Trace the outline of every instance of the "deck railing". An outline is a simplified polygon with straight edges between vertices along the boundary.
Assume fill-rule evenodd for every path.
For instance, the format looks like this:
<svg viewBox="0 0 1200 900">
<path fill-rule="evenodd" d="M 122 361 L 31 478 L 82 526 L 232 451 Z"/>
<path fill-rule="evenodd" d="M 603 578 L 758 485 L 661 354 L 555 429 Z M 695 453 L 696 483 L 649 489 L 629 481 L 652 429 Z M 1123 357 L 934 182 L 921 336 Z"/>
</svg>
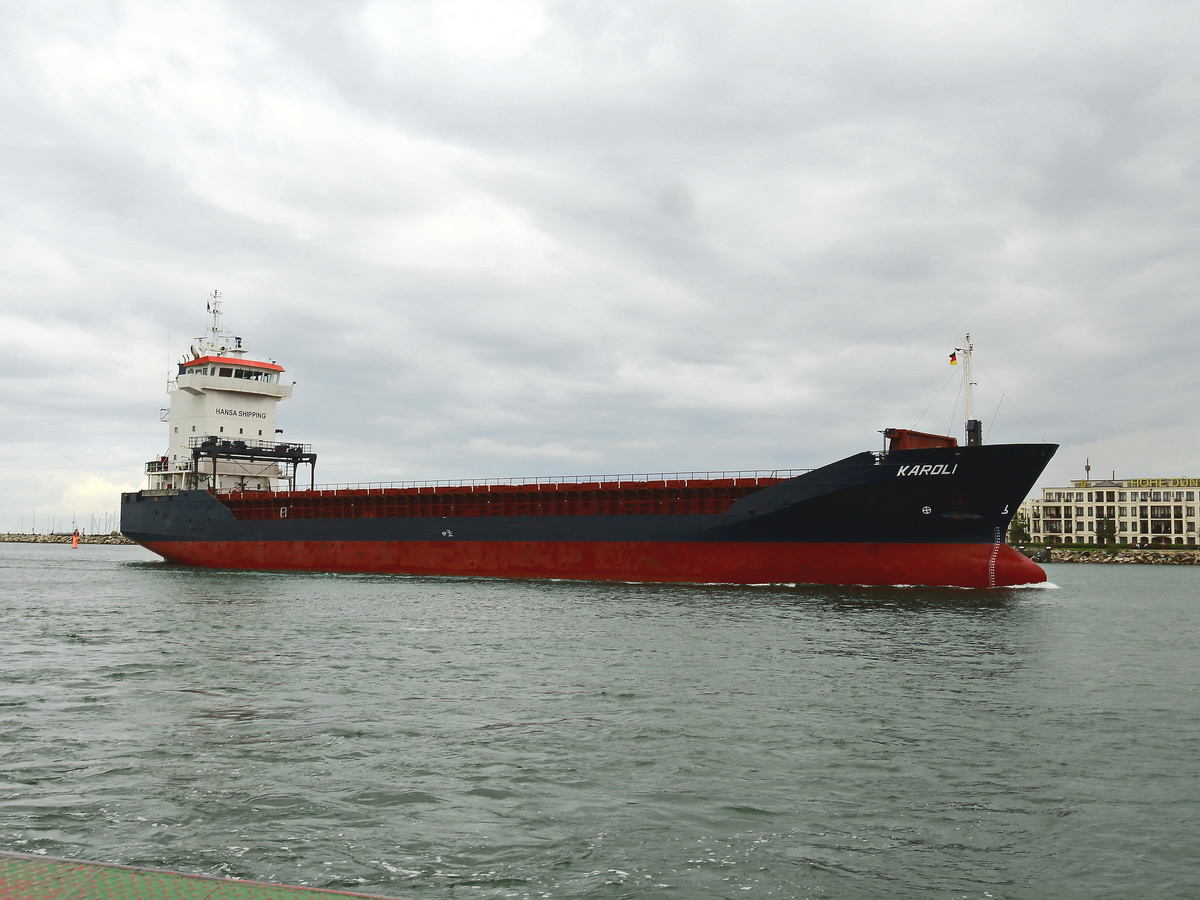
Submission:
<svg viewBox="0 0 1200 900">
<path fill-rule="evenodd" d="M 708 515 L 723 514 L 738 500 L 792 476 L 796 469 L 710 472 L 656 473 L 639 475 L 577 476 L 393 483 L 351 486 L 336 485 L 296 491 L 247 491 L 223 493 L 224 501 L 237 519 L 457 518 L 499 516 Z"/>
<path fill-rule="evenodd" d="M 737 470 L 591 475 L 528 476 L 492 478 L 419 480 L 413 481 L 317 484 L 313 489 L 319 491 L 379 491 L 421 488 L 472 488 L 493 485 L 518 486 L 553 485 L 587 485 L 610 486 L 648 482 L 672 482 L 686 484 L 695 481 L 711 481 L 737 479 L 787 479 L 813 470 L 810 469 L 759 469 L 755 470 Z"/>
</svg>

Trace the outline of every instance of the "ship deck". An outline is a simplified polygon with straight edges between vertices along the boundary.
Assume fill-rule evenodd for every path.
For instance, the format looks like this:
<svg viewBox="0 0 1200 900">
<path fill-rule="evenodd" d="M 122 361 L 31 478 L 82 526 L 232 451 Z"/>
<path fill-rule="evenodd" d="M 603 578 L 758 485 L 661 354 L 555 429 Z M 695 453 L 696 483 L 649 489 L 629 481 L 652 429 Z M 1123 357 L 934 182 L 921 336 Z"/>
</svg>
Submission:
<svg viewBox="0 0 1200 900">
<path fill-rule="evenodd" d="M 323 486 L 303 491 L 249 491 L 220 493 L 221 502 L 239 519 L 466 517 L 499 516 L 658 515 L 712 515 L 725 513 L 736 500 L 806 470 L 774 471 L 770 472 L 694 473 L 636 479 L 630 476 L 618 476 L 571 479 L 415 483 Z"/>
</svg>

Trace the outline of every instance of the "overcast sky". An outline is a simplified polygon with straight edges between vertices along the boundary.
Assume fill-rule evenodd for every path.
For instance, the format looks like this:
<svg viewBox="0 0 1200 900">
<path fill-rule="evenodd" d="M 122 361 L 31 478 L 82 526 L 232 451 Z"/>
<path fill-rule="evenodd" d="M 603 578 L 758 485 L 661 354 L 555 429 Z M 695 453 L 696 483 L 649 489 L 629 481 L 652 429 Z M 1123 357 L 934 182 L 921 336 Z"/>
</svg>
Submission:
<svg viewBox="0 0 1200 900">
<path fill-rule="evenodd" d="M 181 2 L 11 0 L 0 5 L 0 531 L 111 523 L 120 492 L 145 486 L 144 463 L 166 451 L 167 373 L 207 325 L 206 295 L 222 291 L 226 325 L 257 357 L 278 359 L 297 388 L 278 413 L 287 438 L 315 445 L 318 482 L 805 467 L 883 445 L 878 430 L 892 425 L 961 435 L 962 406 L 948 354 L 971 333 L 986 441 L 1055 441 L 1063 446 L 1040 484 L 1092 476 L 1200 476 L 1196 395 L 1200 226 L 1200 4 L 1192 0 L 936 0 L 675 0 L 456 0 Z"/>
</svg>

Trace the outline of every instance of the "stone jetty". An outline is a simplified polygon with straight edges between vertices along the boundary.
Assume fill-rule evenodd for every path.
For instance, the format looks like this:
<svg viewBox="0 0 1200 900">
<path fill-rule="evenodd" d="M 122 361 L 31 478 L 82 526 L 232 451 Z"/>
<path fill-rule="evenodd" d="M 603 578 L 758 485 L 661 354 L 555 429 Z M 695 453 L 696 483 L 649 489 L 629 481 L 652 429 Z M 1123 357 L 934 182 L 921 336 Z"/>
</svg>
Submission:
<svg viewBox="0 0 1200 900">
<path fill-rule="evenodd" d="M 1131 548 L 1092 549 L 1078 549 L 1056 546 L 1049 549 L 1048 558 L 1045 549 L 1026 548 L 1025 552 L 1038 562 L 1063 563 L 1098 563 L 1121 564 L 1167 565 L 1200 565 L 1200 550 L 1191 549 L 1175 550 Z"/>
<path fill-rule="evenodd" d="M 0 542 L 31 543 L 61 543 L 70 544 L 72 540 L 72 534 L 35 534 L 5 533 L 0 535 Z M 118 532 L 103 534 L 92 534 L 80 535 L 79 544 L 94 544 L 121 545 L 134 543 Z"/>
</svg>

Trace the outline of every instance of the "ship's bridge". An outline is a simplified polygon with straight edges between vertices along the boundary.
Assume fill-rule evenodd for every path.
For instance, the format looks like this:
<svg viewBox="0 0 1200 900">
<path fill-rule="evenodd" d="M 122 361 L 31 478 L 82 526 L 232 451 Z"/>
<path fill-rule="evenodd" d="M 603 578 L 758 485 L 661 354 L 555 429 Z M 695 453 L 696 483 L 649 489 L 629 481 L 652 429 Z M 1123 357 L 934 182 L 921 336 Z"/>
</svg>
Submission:
<svg viewBox="0 0 1200 900">
<path fill-rule="evenodd" d="M 175 384 L 176 389 L 200 395 L 207 390 L 235 391 L 241 393 L 256 394 L 283 399 L 291 396 L 291 385 L 280 384 L 280 375 L 285 371 L 278 363 L 216 356 L 206 356 L 180 364 Z"/>
<path fill-rule="evenodd" d="M 151 489 L 210 487 L 216 490 L 273 490 L 283 481 L 294 485 L 296 464 L 316 460 L 310 449 L 294 450 L 300 446 L 284 442 L 276 425 L 276 403 L 292 396 L 292 383 L 281 383 L 284 368 L 275 361 L 252 359 L 239 337 L 221 330 L 220 294 L 214 291 L 207 306 L 213 322 L 207 335 L 197 338 L 167 385 L 171 404 L 163 417 L 169 428 L 168 452 L 146 464 Z"/>
</svg>

